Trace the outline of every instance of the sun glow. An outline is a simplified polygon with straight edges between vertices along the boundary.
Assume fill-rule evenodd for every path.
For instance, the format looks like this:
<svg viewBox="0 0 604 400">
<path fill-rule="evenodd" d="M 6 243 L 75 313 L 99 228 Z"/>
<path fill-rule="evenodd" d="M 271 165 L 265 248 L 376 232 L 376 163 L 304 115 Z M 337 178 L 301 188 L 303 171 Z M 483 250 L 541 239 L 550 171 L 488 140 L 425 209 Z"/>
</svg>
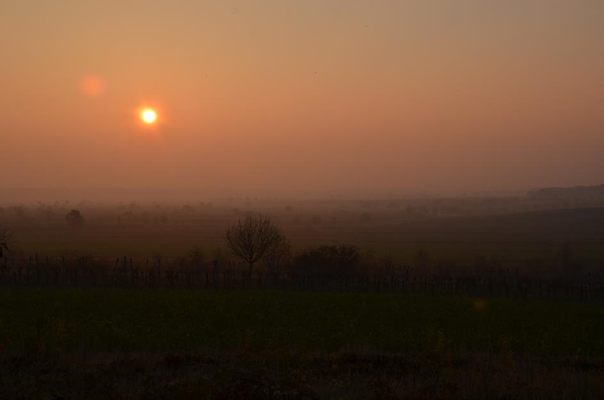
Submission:
<svg viewBox="0 0 604 400">
<path fill-rule="evenodd" d="M 147 109 L 143 109 L 140 113 L 140 117 L 143 122 L 147 124 L 152 124 L 156 122 L 157 120 L 157 114 L 153 109 L 145 108 Z"/>
</svg>

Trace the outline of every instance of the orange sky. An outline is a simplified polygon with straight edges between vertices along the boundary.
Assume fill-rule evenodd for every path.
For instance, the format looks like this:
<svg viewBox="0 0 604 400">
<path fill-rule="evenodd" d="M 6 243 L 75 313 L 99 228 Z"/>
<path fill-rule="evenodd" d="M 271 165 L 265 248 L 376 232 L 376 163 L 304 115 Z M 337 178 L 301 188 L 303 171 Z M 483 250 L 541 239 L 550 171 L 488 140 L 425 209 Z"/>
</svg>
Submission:
<svg viewBox="0 0 604 400">
<path fill-rule="evenodd" d="M 118 187 L 193 188 L 209 195 L 297 195 L 306 196 L 403 194 L 420 192 L 461 193 L 471 191 L 524 189 L 539 186 L 603 183 L 604 168 L 604 1 L 504 1 L 277 1 L 83 1 L 5 0 L 0 5 L 0 161 L 3 187 Z M 143 127 L 135 112 L 144 105 L 158 109 L 158 124 L 152 129 Z"/>
</svg>

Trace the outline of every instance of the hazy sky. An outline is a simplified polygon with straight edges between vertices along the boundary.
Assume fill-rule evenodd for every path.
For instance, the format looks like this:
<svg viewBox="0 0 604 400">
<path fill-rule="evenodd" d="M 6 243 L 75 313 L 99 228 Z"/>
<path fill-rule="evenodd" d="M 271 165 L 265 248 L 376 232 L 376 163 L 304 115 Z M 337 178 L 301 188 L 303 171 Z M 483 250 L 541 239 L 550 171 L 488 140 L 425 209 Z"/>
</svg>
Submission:
<svg viewBox="0 0 604 400">
<path fill-rule="evenodd" d="M 523 189 L 539 186 L 603 183 L 604 166 L 604 0 L 413 1 L 345 0 L 165 1 L 3 0 L 0 4 L 0 158 L 3 187 L 123 187 L 193 188 L 209 195 L 297 195 L 314 196 L 430 192 L 457 193 L 470 191 Z M 136 112 L 145 105 L 158 112 L 158 124 L 144 127 Z"/>
</svg>

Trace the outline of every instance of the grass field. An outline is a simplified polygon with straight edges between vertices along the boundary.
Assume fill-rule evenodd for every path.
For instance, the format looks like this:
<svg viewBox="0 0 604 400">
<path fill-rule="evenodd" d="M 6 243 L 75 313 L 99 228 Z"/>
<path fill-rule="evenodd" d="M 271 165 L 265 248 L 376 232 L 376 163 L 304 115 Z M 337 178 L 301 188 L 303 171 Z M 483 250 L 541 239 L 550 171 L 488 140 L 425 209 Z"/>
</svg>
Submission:
<svg viewBox="0 0 604 400">
<path fill-rule="evenodd" d="M 458 298 L 414 297 L 397 295 L 308 293 L 139 290 L 5 289 L 0 292 L 0 398 L 21 399 L 301 399 L 598 399 L 604 390 L 604 308 L 603 304 Z"/>
<path fill-rule="evenodd" d="M 409 297 L 397 295 L 262 292 L 114 290 L 25 289 L 21 290 L 3 290 L 0 295 L 0 333 L 7 349 L 56 351 L 77 349 L 83 347 L 99 350 L 174 350 L 211 348 L 232 349 L 290 349 L 332 351 L 348 349 L 370 349 L 383 351 L 430 350 L 436 348 L 473 351 L 508 350 L 538 354 L 578 354 L 604 356 L 604 305 L 588 303 L 523 302 L 506 299 L 483 299 L 422 297 Z"/>
</svg>

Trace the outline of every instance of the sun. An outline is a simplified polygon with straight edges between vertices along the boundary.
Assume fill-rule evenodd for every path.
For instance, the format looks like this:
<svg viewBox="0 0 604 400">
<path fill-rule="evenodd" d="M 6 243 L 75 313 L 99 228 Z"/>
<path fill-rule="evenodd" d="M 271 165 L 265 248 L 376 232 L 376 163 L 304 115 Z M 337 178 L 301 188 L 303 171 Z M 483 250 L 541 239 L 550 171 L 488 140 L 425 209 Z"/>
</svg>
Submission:
<svg viewBox="0 0 604 400">
<path fill-rule="evenodd" d="M 147 124 L 154 124 L 157 120 L 157 114 L 153 109 L 147 108 L 143 109 L 140 113 L 140 117 L 143 122 Z"/>
</svg>

